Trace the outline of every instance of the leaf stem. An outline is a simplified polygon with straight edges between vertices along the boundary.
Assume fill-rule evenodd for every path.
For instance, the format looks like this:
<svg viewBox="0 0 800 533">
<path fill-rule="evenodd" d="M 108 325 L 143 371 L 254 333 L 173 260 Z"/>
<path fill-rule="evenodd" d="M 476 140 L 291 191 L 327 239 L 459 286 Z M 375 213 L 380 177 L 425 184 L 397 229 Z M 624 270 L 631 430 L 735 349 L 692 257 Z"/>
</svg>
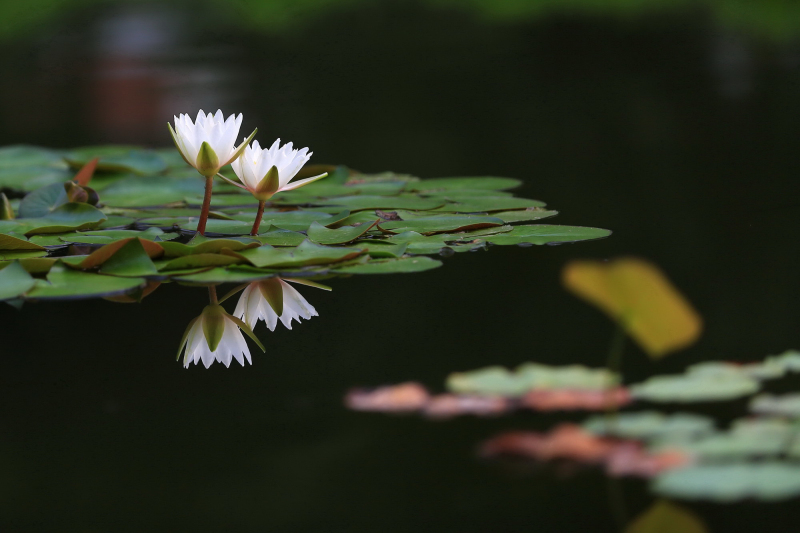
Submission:
<svg viewBox="0 0 800 533">
<path fill-rule="evenodd" d="M 211 285 L 209 286 L 208 287 L 209 299 L 211 304 L 218 304 L 217 292 L 216 291 L 216 286 L 212 285 Z"/>
<path fill-rule="evenodd" d="M 197 230 L 201 235 L 205 235 L 206 224 L 210 208 L 211 197 L 213 184 L 213 176 L 206 178 L 204 199 L 201 210 L 200 219 L 198 223 Z"/>
<path fill-rule="evenodd" d="M 258 209 L 256 216 L 250 235 L 253 236 L 258 236 L 258 231 L 262 218 L 265 207 L 266 201 L 260 199 Z"/>
</svg>

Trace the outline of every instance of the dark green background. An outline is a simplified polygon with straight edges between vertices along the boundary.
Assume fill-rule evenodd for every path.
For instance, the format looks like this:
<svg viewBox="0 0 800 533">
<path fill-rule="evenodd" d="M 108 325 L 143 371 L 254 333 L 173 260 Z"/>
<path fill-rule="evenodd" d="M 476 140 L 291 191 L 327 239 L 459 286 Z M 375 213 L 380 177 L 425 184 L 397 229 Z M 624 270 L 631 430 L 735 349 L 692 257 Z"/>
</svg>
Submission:
<svg viewBox="0 0 800 533">
<path fill-rule="evenodd" d="M 314 150 L 313 162 L 342 163 L 367 172 L 391 170 L 427 177 L 466 175 L 512 176 L 526 180 L 518 195 L 544 200 L 562 212 L 557 223 L 611 228 L 616 233 L 608 240 L 555 247 L 501 248 L 447 258 L 443 269 L 419 274 L 332 280 L 333 293 L 300 288 L 321 315 L 290 330 L 257 328 L 268 350 L 247 367 L 184 368 L 173 357 L 185 325 L 204 307 L 204 290 L 164 286 L 138 306 L 91 301 L 0 307 L 0 527 L 4 531 L 190 531 L 517 532 L 614 531 L 605 480 L 598 471 L 500 466 L 479 461 L 474 454 L 477 443 L 503 429 L 544 428 L 582 415 L 520 415 L 493 420 L 462 419 L 446 422 L 348 412 L 341 403 L 348 388 L 417 379 L 438 390 L 450 371 L 527 361 L 602 366 L 613 327 L 603 316 L 566 293 L 559 285 L 559 270 L 569 258 L 636 255 L 656 261 L 695 303 L 707 323 L 700 343 L 656 365 L 631 346 L 623 366 L 630 380 L 707 359 L 753 360 L 800 345 L 797 322 L 800 104 L 800 46 L 792 34 L 739 24 L 697 5 L 660 9 L 571 9 L 495 19 L 451 4 L 401 2 L 345 3 L 282 26 L 237 23 L 238 14 L 216 3 L 123 4 L 106 2 L 64 9 L 0 40 L 0 144 L 24 142 L 58 147 L 123 142 L 167 146 L 166 123 L 174 113 L 216 110 L 245 113 L 243 132 L 257 126 L 263 143 L 277 136 Z M 789 531 L 798 517 L 794 501 L 777 504 L 693 505 L 714 531 Z M 142 32 L 142 16 L 161 20 L 163 43 L 143 55 L 114 52 L 105 23 L 132 19 L 115 32 Z M 626 480 L 622 485 L 632 515 L 650 503 L 644 482 Z M 128 127 L 107 117 L 136 117 L 135 101 L 156 119 Z M 720 409 L 722 415 L 744 412 L 742 402 Z"/>
</svg>

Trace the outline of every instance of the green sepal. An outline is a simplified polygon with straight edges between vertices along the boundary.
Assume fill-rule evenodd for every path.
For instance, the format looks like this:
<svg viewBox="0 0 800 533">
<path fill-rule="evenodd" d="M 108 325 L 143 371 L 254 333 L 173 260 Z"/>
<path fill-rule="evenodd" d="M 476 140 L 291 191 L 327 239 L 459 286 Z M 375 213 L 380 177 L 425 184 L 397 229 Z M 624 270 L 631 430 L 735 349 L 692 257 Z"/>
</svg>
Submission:
<svg viewBox="0 0 800 533">
<path fill-rule="evenodd" d="M 280 187 L 279 172 L 276 166 L 273 165 L 268 171 L 264 178 L 261 180 L 253 194 L 258 199 L 263 201 L 269 199 L 277 192 Z"/>
<path fill-rule="evenodd" d="M 211 177 L 215 176 L 221 167 L 219 159 L 217 155 L 207 141 L 204 141 L 201 146 L 197 156 L 196 165 L 197 170 L 203 175 L 207 177 Z"/>
<path fill-rule="evenodd" d="M 280 317 L 283 313 L 284 304 L 283 297 L 283 288 L 278 277 L 275 278 L 270 278 L 259 282 L 259 288 L 261 293 L 275 313 Z"/>
<path fill-rule="evenodd" d="M 0 220 L 11 220 L 15 219 L 15 215 L 12 207 L 10 204 L 10 202 L 4 193 L 0 193 Z"/>
<path fill-rule="evenodd" d="M 173 129 L 172 125 L 168 122 L 168 128 L 174 143 L 179 153 L 185 162 L 191 166 L 194 167 L 194 166 L 187 158 L 183 152 L 183 150 L 179 142 L 178 143 L 177 135 Z"/>
<path fill-rule="evenodd" d="M 240 319 L 232 315 L 228 315 L 227 319 L 228 318 L 231 320 L 243 331 L 253 340 L 264 353 L 267 352 L 265 348 L 248 325 Z"/>
<path fill-rule="evenodd" d="M 247 146 L 248 146 L 255 136 L 258 130 L 257 131 L 257 127 L 250 135 L 249 137 L 242 142 L 236 150 L 230 159 L 221 166 L 227 165 L 239 158 L 244 151 Z"/>
<path fill-rule="evenodd" d="M 220 305 L 222 303 L 231 297 L 244 289 L 249 285 L 248 283 L 244 283 L 244 284 L 238 286 L 230 291 L 221 298 L 219 300 Z"/>
<path fill-rule="evenodd" d="M 202 315 L 195 318 L 190 322 L 185 331 L 182 337 L 181 341 L 179 345 L 179 349 L 177 354 L 176 361 L 179 361 L 182 353 L 186 344 L 189 333 L 191 329 L 194 325 L 202 316 Z M 188 346 L 185 347 L 188 349 Z"/>
<path fill-rule="evenodd" d="M 291 282 L 316 288 L 328 291 L 332 291 L 332 287 L 319 283 L 309 280 L 301 278 L 281 278 L 285 281 Z"/>
<path fill-rule="evenodd" d="M 203 310 L 203 331 L 210 351 L 213 352 L 217 349 L 223 337 L 224 332 L 226 311 L 218 304 L 210 304 Z"/>
</svg>

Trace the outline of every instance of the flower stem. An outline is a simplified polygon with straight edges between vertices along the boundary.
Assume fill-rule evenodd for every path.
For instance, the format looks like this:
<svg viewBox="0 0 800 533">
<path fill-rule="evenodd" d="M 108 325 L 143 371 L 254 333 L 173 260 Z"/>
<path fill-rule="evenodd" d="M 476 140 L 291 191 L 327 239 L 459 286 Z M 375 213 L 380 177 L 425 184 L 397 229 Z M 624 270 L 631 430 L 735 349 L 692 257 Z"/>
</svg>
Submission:
<svg viewBox="0 0 800 533">
<path fill-rule="evenodd" d="M 266 200 L 260 200 L 259 203 L 258 210 L 256 216 L 250 235 L 254 236 L 258 235 L 258 231 L 262 218 L 265 207 Z"/>
<path fill-rule="evenodd" d="M 216 286 L 211 285 L 209 286 L 208 287 L 209 299 L 211 304 L 217 304 L 218 302 L 217 294 L 216 290 Z"/>
<path fill-rule="evenodd" d="M 201 235 L 205 235 L 206 224 L 210 208 L 213 180 L 213 176 L 206 178 L 204 199 L 201 210 L 200 219 L 198 223 L 197 230 Z"/>
</svg>

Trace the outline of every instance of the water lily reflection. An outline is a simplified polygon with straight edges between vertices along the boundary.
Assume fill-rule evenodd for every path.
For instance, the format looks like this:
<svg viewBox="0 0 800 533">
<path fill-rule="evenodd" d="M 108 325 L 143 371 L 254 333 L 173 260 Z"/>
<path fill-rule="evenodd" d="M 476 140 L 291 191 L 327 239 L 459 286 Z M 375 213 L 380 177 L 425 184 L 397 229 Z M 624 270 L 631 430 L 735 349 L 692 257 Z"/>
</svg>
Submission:
<svg viewBox="0 0 800 533">
<path fill-rule="evenodd" d="M 202 361 L 207 369 L 216 360 L 228 367 L 234 357 L 243 367 L 245 359 L 252 365 L 250 353 L 242 331 L 248 334 L 259 346 L 264 352 L 264 347 L 252 333 L 251 329 L 237 318 L 230 315 L 218 304 L 212 303 L 205 308 L 202 314 L 191 322 L 186 331 L 180 349 L 184 351 L 184 367 L 188 368 L 190 364 Z"/>
<path fill-rule="evenodd" d="M 271 278 L 251 283 L 246 287 L 240 297 L 234 313 L 236 317 L 241 318 L 250 328 L 254 328 L 259 320 L 263 320 L 271 331 L 274 331 L 279 319 L 291 331 L 291 323 L 293 319 L 300 322 L 300 318 L 309 319 L 313 316 L 319 316 L 314 307 L 293 287 L 286 280 L 279 278 Z M 288 279 L 290 281 L 329 290 L 326 286 L 304 280 Z"/>
</svg>

